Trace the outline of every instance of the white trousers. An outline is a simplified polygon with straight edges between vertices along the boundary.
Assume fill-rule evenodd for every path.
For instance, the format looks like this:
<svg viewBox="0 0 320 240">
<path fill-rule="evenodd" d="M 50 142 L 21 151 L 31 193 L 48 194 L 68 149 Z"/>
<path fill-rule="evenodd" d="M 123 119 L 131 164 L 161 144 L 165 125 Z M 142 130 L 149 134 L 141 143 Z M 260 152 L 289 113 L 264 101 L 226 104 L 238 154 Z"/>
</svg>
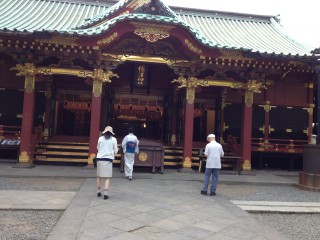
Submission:
<svg viewBox="0 0 320 240">
<path fill-rule="evenodd" d="M 133 153 L 126 153 L 124 154 L 125 168 L 125 176 L 128 177 L 132 177 L 132 176 L 134 161 L 135 154 Z"/>
</svg>

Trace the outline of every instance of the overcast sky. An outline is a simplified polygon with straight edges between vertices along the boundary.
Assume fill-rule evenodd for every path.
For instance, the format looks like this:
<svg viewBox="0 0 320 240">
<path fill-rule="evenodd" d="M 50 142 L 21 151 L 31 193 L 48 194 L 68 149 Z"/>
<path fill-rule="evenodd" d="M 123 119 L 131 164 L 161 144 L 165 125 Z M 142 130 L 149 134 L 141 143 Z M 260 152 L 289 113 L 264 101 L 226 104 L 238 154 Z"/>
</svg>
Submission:
<svg viewBox="0 0 320 240">
<path fill-rule="evenodd" d="M 219 10 L 224 11 L 238 12 L 265 15 L 276 15 L 280 14 L 281 24 L 287 31 L 289 35 L 299 42 L 303 43 L 315 48 L 320 47 L 320 0 L 245 0 L 163 0 L 167 5 L 176 6 L 192 7 L 193 8 Z"/>
</svg>

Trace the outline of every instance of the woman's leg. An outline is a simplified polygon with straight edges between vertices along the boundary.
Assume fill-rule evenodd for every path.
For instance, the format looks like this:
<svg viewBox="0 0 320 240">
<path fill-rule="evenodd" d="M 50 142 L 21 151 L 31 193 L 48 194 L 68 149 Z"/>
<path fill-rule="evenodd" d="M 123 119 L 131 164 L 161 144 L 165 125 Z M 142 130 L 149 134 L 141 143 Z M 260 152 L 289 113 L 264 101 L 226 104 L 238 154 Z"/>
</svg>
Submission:
<svg viewBox="0 0 320 240">
<path fill-rule="evenodd" d="M 109 185 L 110 181 L 108 177 L 105 178 L 104 189 L 105 189 L 104 192 L 104 199 L 108 199 L 109 197 L 108 198 L 108 193 Z"/>
<path fill-rule="evenodd" d="M 101 178 L 99 177 L 97 177 L 97 190 L 98 188 L 97 192 L 98 190 L 97 196 L 100 197 L 101 195 Z"/>
</svg>

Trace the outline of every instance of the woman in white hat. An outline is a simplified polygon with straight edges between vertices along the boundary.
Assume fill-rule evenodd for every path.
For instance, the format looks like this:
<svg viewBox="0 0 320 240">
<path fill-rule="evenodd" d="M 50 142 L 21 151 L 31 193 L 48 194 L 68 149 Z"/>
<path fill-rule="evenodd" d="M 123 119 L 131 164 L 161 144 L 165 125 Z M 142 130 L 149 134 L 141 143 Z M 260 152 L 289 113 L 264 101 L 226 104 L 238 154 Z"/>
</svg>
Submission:
<svg viewBox="0 0 320 240">
<path fill-rule="evenodd" d="M 97 185 L 98 191 L 97 195 L 99 198 L 102 194 L 101 193 L 101 178 L 105 178 L 104 189 L 104 200 L 108 199 L 109 179 L 112 175 L 112 169 L 113 165 L 112 162 L 115 158 L 115 154 L 118 152 L 117 141 L 115 137 L 113 137 L 114 135 L 112 127 L 108 126 L 107 126 L 102 133 L 103 135 L 98 139 L 98 143 L 97 147 L 98 151 L 96 161 L 97 159 Z"/>
</svg>

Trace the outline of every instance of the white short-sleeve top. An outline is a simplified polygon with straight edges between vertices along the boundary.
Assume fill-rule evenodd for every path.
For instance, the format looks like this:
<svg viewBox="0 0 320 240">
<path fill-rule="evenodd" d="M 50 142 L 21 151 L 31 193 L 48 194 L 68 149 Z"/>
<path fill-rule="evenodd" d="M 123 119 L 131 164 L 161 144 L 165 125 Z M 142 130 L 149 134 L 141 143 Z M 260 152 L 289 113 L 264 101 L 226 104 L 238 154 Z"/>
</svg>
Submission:
<svg viewBox="0 0 320 240">
<path fill-rule="evenodd" d="M 224 154 L 224 152 L 222 146 L 222 145 L 215 141 L 212 141 L 206 145 L 205 151 L 205 155 L 207 155 L 206 169 L 207 168 L 214 168 L 221 169 L 221 158 Z"/>
</svg>

